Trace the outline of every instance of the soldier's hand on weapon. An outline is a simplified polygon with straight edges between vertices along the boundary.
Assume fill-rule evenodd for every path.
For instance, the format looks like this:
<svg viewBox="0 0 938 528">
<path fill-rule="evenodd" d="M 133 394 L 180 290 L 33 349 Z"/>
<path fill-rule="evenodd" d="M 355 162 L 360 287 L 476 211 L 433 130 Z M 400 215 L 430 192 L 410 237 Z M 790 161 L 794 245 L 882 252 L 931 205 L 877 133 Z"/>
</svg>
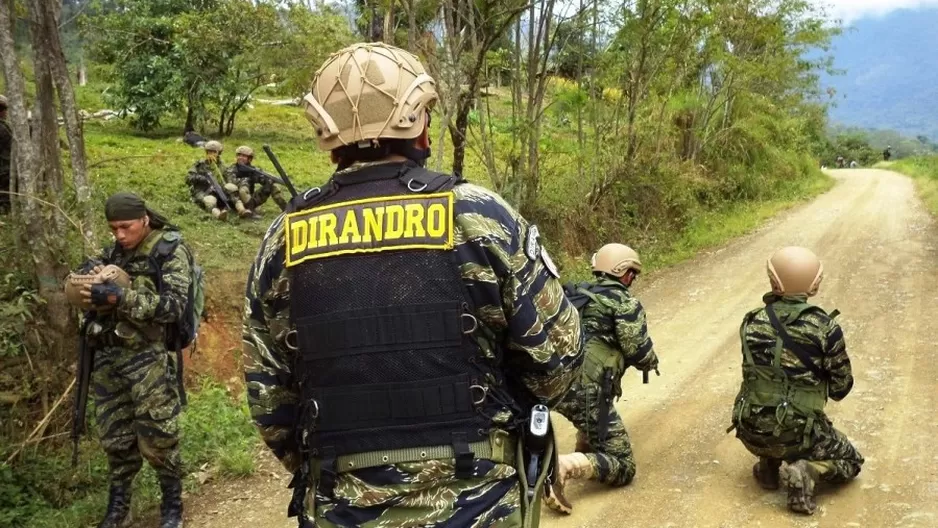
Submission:
<svg viewBox="0 0 938 528">
<path fill-rule="evenodd" d="M 89 300 L 91 306 L 99 307 L 119 304 L 123 296 L 123 289 L 113 282 L 109 281 L 104 283 L 88 285 L 82 290 L 82 296 Z"/>
</svg>

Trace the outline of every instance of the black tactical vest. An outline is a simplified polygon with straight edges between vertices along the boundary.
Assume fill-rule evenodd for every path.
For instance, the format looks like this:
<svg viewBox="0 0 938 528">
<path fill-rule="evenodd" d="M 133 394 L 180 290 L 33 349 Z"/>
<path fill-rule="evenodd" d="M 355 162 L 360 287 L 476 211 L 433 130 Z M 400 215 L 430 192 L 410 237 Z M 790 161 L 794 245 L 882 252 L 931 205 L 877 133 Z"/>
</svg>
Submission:
<svg viewBox="0 0 938 528">
<path fill-rule="evenodd" d="M 332 177 L 329 183 L 290 204 L 299 211 L 291 214 L 286 224 L 287 264 L 291 272 L 290 298 L 292 322 L 296 327 L 298 352 L 295 372 L 301 384 L 305 447 L 326 473 L 340 455 L 423 447 L 452 445 L 459 466 L 465 470 L 473 458 L 467 444 L 488 438 L 494 404 L 485 396 L 490 383 L 501 379 L 500 366 L 484 358 L 472 335 L 479 329 L 453 251 L 454 207 L 452 189 L 459 180 L 407 163 L 380 165 Z M 385 217 L 384 240 L 377 241 L 376 212 L 405 203 L 408 232 Z M 448 248 L 440 248 L 440 206 L 447 203 Z M 435 219 L 418 227 L 417 216 Z M 320 236 L 317 250 L 299 250 L 313 245 Z M 365 234 L 368 221 L 373 222 L 371 234 Z M 347 218 L 356 213 L 358 220 Z"/>
</svg>

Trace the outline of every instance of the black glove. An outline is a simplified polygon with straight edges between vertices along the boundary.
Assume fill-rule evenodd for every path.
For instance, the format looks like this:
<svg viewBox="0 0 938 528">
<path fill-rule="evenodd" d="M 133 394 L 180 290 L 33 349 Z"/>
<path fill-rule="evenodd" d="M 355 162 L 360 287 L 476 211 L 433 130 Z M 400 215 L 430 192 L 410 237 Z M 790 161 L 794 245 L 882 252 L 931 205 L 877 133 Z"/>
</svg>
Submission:
<svg viewBox="0 0 938 528">
<path fill-rule="evenodd" d="M 95 267 L 103 264 L 100 260 L 96 259 L 87 259 L 78 269 L 76 274 L 81 275 L 88 275 L 92 273 Z"/>
<path fill-rule="evenodd" d="M 113 305 L 118 305 L 122 299 L 123 293 L 123 289 L 111 281 L 101 284 L 95 284 L 91 286 L 91 290 L 90 301 L 93 306 L 98 307 Z"/>
</svg>

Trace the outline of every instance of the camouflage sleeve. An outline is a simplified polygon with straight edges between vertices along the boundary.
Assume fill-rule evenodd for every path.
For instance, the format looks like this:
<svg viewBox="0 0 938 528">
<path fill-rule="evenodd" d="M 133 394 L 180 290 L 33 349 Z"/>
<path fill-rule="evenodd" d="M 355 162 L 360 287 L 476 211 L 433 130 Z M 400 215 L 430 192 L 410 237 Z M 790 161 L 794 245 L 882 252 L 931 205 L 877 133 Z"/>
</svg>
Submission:
<svg viewBox="0 0 938 528">
<path fill-rule="evenodd" d="M 188 170 L 186 179 L 186 183 L 190 186 L 195 186 L 206 183 L 206 179 L 202 172 L 202 163 L 197 163 Z"/>
<path fill-rule="evenodd" d="M 836 321 L 831 320 L 830 324 L 825 333 L 823 369 L 829 374 L 829 386 L 828 391 L 831 399 L 839 401 L 846 397 L 852 389 L 854 382 L 850 360 L 847 353 L 844 335 L 840 326 Z"/>
<path fill-rule="evenodd" d="M 642 305 L 637 299 L 626 294 L 620 299 L 613 316 L 617 341 L 627 364 L 642 370 L 650 370 L 657 367 L 658 361 L 647 327 L 646 315 Z"/>
<path fill-rule="evenodd" d="M 532 259 L 525 251 L 529 230 L 529 224 L 501 198 L 483 188 L 471 185 L 460 185 L 457 189 L 457 224 L 456 249 L 464 277 L 474 295 L 477 311 L 490 327 L 504 329 L 505 362 L 507 371 L 537 400 L 550 406 L 559 402 L 577 376 L 582 359 L 580 326 L 578 313 L 563 294 L 561 282 L 551 274 L 545 261 L 546 249 Z"/>
<path fill-rule="evenodd" d="M 151 279 L 147 277 L 138 277 L 125 291 L 118 308 L 118 313 L 136 321 L 150 323 L 170 323 L 178 321 L 182 318 L 188 296 L 191 278 L 188 249 L 181 244 L 163 264 L 161 270 L 163 285 L 162 292 L 156 290 Z"/>
<path fill-rule="evenodd" d="M 295 438 L 295 418 L 297 414 L 298 390 L 291 370 L 294 354 L 285 346 L 289 325 L 289 283 L 284 264 L 284 241 L 281 215 L 271 226 L 262 242 L 257 256 L 248 273 L 242 328 L 244 373 L 247 387 L 247 398 L 252 417 L 266 444 L 290 472 L 295 471 L 301 461 Z"/>
</svg>

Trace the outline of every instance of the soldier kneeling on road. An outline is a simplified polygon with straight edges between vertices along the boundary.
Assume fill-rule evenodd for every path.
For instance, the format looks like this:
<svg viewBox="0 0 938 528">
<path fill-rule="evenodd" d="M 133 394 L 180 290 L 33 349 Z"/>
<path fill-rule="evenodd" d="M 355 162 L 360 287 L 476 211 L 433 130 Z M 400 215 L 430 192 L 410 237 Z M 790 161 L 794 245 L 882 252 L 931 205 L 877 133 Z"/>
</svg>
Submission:
<svg viewBox="0 0 938 528">
<path fill-rule="evenodd" d="M 764 489 L 774 490 L 785 484 L 788 492 L 788 507 L 797 513 L 813 514 L 816 509 L 815 488 L 819 482 L 844 483 L 859 475 L 864 459 L 843 433 L 835 429 L 824 412 L 827 399 L 842 400 L 853 387 L 853 377 L 842 330 L 835 320 L 838 311 L 828 314 L 820 308 L 807 303 L 807 299 L 817 293 L 823 274 L 822 264 L 811 250 L 800 247 L 787 247 L 777 251 L 766 263 L 772 289 L 763 299 L 765 306 L 747 313 L 741 327 L 743 380 L 733 411 L 731 431 L 735 428 L 737 436 L 751 453 L 759 457 L 759 461 L 753 468 L 753 475 Z"/>
<path fill-rule="evenodd" d="M 277 204 L 282 212 L 286 207 L 288 202 L 284 199 L 280 189 L 276 184 L 284 184 L 281 180 L 253 166 L 254 150 L 248 146 L 239 146 L 236 150 L 237 162 L 227 167 L 225 171 L 225 186 L 234 185 L 238 192 L 238 196 L 247 209 L 259 214 L 258 208 L 270 198 Z"/>
<path fill-rule="evenodd" d="M 637 252 L 623 244 L 606 244 L 593 255 L 592 267 L 596 280 L 590 283 L 565 286 L 567 296 L 580 311 L 585 352 L 583 368 L 579 379 L 555 410 L 572 422 L 577 431 L 576 452 L 559 456 L 559 476 L 545 502 L 550 508 L 563 513 L 572 513 L 572 506 L 563 494 L 566 480 L 582 478 L 595 479 L 612 486 L 624 486 L 632 481 L 636 470 L 628 433 L 613 405 L 614 400 L 621 396 L 621 380 L 627 368 L 633 366 L 646 373 L 651 370 L 657 370 L 658 360 L 647 329 L 645 312 L 640 302 L 630 293 L 629 288 L 641 271 L 642 265 Z"/>
<path fill-rule="evenodd" d="M 189 169 L 186 181 L 193 202 L 212 214 L 214 218 L 221 220 L 227 220 L 228 210 L 235 210 L 241 218 L 254 218 L 253 212 L 246 207 L 238 195 L 238 187 L 231 183 L 225 183 L 224 174 L 224 166 L 220 158 L 223 147 L 220 142 L 212 140 L 205 143 L 203 147 L 207 156 L 203 159 L 198 161 Z"/>
</svg>

